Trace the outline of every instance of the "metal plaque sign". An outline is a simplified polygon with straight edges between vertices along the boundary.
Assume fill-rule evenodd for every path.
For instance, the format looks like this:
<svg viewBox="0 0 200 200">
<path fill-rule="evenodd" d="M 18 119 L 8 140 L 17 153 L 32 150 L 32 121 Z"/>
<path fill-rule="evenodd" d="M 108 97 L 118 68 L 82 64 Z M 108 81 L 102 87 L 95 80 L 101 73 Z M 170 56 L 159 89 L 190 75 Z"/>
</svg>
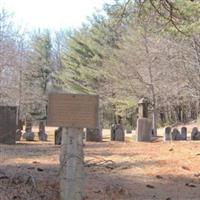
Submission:
<svg viewBox="0 0 200 200">
<path fill-rule="evenodd" d="M 50 93 L 48 99 L 47 123 L 48 127 L 49 126 L 74 127 L 77 128 L 96 128 L 98 123 L 98 113 L 99 99 L 97 95 L 87 95 L 77 94 L 55 93 Z"/>
</svg>

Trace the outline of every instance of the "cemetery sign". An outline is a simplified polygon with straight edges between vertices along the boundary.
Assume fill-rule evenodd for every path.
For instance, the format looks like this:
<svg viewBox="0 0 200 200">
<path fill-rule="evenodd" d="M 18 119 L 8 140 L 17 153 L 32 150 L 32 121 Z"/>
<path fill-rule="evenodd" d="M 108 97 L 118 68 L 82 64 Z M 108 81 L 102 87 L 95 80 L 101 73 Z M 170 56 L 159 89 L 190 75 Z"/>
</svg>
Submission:
<svg viewBox="0 0 200 200">
<path fill-rule="evenodd" d="M 59 93 L 50 93 L 48 99 L 47 123 L 48 126 L 59 126 L 63 127 L 80 128 L 96 128 L 98 124 L 98 115 L 99 97 L 96 95 L 75 94 Z"/>
</svg>

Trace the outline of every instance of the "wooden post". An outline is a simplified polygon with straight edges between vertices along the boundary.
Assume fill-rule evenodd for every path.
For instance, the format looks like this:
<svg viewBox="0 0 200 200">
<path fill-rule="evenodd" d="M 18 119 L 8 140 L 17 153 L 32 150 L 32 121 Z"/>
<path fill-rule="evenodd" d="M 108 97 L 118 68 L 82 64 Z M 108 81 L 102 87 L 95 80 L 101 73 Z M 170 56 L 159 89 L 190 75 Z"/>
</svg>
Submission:
<svg viewBox="0 0 200 200">
<path fill-rule="evenodd" d="M 84 177 L 83 170 L 83 129 L 77 128 L 67 128 L 63 127 L 62 132 L 62 139 L 60 159 L 60 200 L 82 200 L 83 198 L 83 175 Z"/>
</svg>

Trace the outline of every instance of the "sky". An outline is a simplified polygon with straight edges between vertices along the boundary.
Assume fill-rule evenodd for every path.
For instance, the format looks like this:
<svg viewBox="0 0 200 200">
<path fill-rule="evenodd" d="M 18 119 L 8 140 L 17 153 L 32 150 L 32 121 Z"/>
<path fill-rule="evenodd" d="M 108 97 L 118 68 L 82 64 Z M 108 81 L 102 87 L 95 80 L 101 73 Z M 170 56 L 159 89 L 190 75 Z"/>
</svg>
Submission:
<svg viewBox="0 0 200 200">
<path fill-rule="evenodd" d="M 87 16 L 89 16 L 97 9 L 101 9 L 103 4 L 106 3 L 113 2 L 110 0 L 0 0 L 0 6 L 2 6 L 14 14 L 14 19 L 17 24 L 25 26 L 31 28 L 48 28 L 57 30 L 61 28 L 78 28 L 81 24 L 83 22 L 87 19 Z"/>
</svg>

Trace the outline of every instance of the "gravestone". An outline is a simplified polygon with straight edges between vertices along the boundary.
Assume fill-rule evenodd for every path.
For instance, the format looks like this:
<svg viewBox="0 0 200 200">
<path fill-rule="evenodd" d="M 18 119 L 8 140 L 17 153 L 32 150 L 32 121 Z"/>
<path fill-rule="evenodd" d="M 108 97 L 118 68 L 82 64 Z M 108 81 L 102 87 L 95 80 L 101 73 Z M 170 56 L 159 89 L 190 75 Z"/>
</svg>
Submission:
<svg viewBox="0 0 200 200">
<path fill-rule="evenodd" d="M 125 132 L 123 127 L 122 118 L 119 114 L 117 117 L 117 122 L 116 124 L 112 124 L 111 129 L 111 141 L 125 141 Z"/>
<path fill-rule="evenodd" d="M 164 141 L 170 141 L 171 139 L 171 127 L 166 127 L 165 130 L 164 137 Z"/>
<path fill-rule="evenodd" d="M 116 124 L 115 131 L 115 141 L 125 141 L 125 134 L 124 129 L 122 124 Z"/>
<path fill-rule="evenodd" d="M 20 141 L 21 139 L 22 133 L 21 129 L 17 129 L 16 132 L 16 141 Z"/>
<path fill-rule="evenodd" d="M 25 133 L 23 134 L 23 138 L 27 141 L 34 141 L 35 134 L 32 132 L 32 119 L 31 118 L 27 118 L 26 121 Z"/>
<path fill-rule="evenodd" d="M 87 128 L 86 131 L 86 141 L 101 142 L 102 140 L 102 129 L 97 128 L 95 129 Z"/>
<path fill-rule="evenodd" d="M 176 128 L 175 127 L 171 133 L 172 137 L 172 140 L 181 140 L 181 135 L 178 129 Z"/>
<path fill-rule="evenodd" d="M 45 122 L 44 121 L 40 121 L 39 124 L 39 128 L 38 137 L 40 141 L 47 141 L 48 136 L 47 135 L 45 132 Z"/>
<path fill-rule="evenodd" d="M 143 98 L 139 100 L 138 105 L 138 117 L 141 118 L 148 118 L 148 99 L 147 98 Z"/>
<path fill-rule="evenodd" d="M 194 127 L 192 130 L 191 136 L 191 140 L 200 140 L 200 132 L 199 132 L 197 127 Z"/>
<path fill-rule="evenodd" d="M 0 106 L 0 143 L 5 144 L 15 144 L 16 140 L 16 127 L 17 107 L 7 106 Z"/>
<path fill-rule="evenodd" d="M 187 140 L 187 128 L 186 127 L 182 127 L 181 130 L 181 140 Z"/>
<path fill-rule="evenodd" d="M 136 141 L 151 141 L 152 131 L 152 121 L 150 119 L 146 118 L 139 118 L 137 121 L 136 137 Z"/>
<path fill-rule="evenodd" d="M 116 128 L 116 124 L 112 124 L 111 127 L 111 141 L 114 141 L 115 139 L 115 134 Z"/>
<path fill-rule="evenodd" d="M 55 141 L 55 145 L 61 145 L 62 137 L 62 127 L 58 127 L 55 131 L 55 135 L 53 136 L 55 136 L 55 140 L 53 141 Z"/>
</svg>

